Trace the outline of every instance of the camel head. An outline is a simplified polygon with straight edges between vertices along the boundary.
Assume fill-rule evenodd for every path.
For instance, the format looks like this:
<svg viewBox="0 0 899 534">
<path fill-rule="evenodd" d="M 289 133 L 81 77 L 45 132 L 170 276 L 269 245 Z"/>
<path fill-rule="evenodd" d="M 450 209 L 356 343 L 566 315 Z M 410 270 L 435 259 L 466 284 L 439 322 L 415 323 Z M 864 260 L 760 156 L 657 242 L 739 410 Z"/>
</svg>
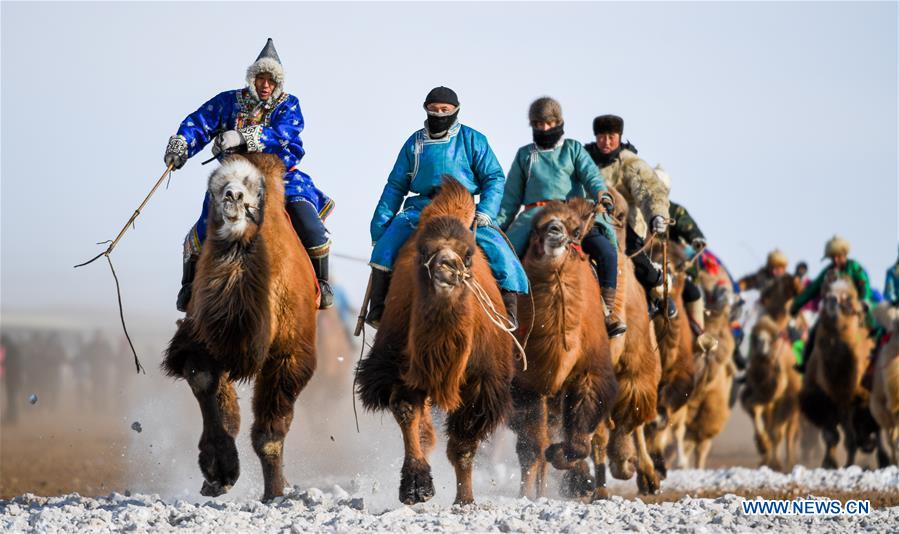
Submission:
<svg viewBox="0 0 899 534">
<path fill-rule="evenodd" d="M 476 245 L 474 235 L 456 218 L 448 216 L 437 216 L 428 219 L 416 241 L 421 278 L 429 288 L 429 292 L 438 297 L 445 298 L 460 298 L 464 292 L 465 280 L 472 276 L 470 271 Z"/>
<path fill-rule="evenodd" d="M 786 312 L 788 302 L 798 294 L 801 288 L 799 279 L 793 275 L 788 273 L 782 275 L 769 283 L 761 292 L 760 299 L 760 303 L 765 312 L 772 316 L 777 317 L 783 316 Z"/>
<path fill-rule="evenodd" d="M 774 347 L 780 335 L 780 331 L 776 323 L 768 315 L 764 315 L 758 320 L 751 333 L 749 352 L 749 360 L 763 362 L 770 364 L 774 364 Z"/>
<path fill-rule="evenodd" d="M 579 246 L 583 238 L 592 226 L 597 210 L 596 205 L 582 198 L 573 198 L 566 202 L 554 201 L 546 205 L 534 221 L 533 230 L 530 238 L 529 255 L 533 255 L 539 261 L 545 261 L 553 264 L 565 262 L 567 250 L 572 246 Z"/>
<path fill-rule="evenodd" d="M 821 308 L 821 314 L 822 318 L 832 323 L 843 324 L 854 319 L 856 320 L 860 317 L 862 313 L 858 298 L 857 292 L 853 283 L 849 279 L 840 277 L 830 283 L 824 291 Z"/>
<path fill-rule="evenodd" d="M 210 234 L 220 240 L 229 242 L 240 241 L 247 242 L 257 235 L 262 222 L 265 192 L 265 180 L 260 170 L 244 158 L 235 156 L 227 159 L 209 178 L 208 189 L 210 200 L 209 216 L 212 224 L 210 228 L 215 230 Z"/>
</svg>

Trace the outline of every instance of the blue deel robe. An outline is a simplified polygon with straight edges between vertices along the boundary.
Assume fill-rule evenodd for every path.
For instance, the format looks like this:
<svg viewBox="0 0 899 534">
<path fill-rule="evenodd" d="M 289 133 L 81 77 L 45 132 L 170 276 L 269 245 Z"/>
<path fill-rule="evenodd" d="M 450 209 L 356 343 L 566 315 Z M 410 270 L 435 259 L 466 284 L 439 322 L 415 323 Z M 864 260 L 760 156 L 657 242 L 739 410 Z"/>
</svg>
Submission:
<svg viewBox="0 0 899 534">
<path fill-rule="evenodd" d="M 312 204 L 323 220 L 333 210 L 334 202 L 315 186 L 310 176 L 299 170 L 297 166 L 305 153 L 300 135 L 304 127 L 304 120 L 298 99 L 294 96 L 283 92 L 273 103 L 260 102 L 252 97 L 247 88 L 221 92 L 183 120 L 176 134 L 187 141 L 189 158 L 198 153 L 220 133 L 229 130 L 238 130 L 245 139 L 247 152 L 263 152 L 278 155 L 287 170 L 284 177 L 286 203 L 306 201 Z M 203 202 L 203 210 L 192 234 L 198 245 L 205 240 L 208 203 L 208 197 Z"/>
<path fill-rule="evenodd" d="M 371 238 L 375 244 L 370 263 L 374 268 L 392 271 L 399 250 L 412 234 L 417 226 L 421 211 L 431 201 L 430 197 L 440 185 L 442 176 L 449 173 L 474 195 L 479 195 L 476 211 L 496 220 L 505 185 L 505 176 L 484 135 L 469 127 L 456 123 L 442 139 L 431 139 L 424 128 L 415 132 L 405 143 L 387 180 L 370 225 Z M 495 227 L 478 228 L 476 240 L 489 262 L 495 278 L 502 289 L 519 293 L 528 293 L 528 282 L 525 272 L 513 250 Z M 418 194 L 406 198 L 410 192 Z"/>
</svg>

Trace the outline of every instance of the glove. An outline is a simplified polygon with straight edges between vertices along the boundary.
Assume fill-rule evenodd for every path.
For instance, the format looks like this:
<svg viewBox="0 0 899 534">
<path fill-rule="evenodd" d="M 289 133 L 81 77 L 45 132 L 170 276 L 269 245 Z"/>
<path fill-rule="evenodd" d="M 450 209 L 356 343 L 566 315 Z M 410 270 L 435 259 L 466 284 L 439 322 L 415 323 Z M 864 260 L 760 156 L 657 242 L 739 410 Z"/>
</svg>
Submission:
<svg viewBox="0 0 899 534">
<path fill-rule="evenodd" d="M 658 215 L 653 217 L 651 222 L 652 228 L 653 233 L 658 234 L 662 234 L 666 232 L 668 224 L 666 219 L 663 217 Z"/>
<path fill-rule="evenodd" d="M 607 193 L 602 193 L 599 198 L 599 202 L 607 214 L 612 215 L 614 208 L 614 201 L 611 195 Z"/>
<path fill-rule="evenodd" d="M 228 152 L 245 144 L 245 140 L 239 132 L 235 130 L 229 130 L 220 134 L 215 138 L 212 150 L 213 155 L 216 156 L 223 152 Z"/>
<path fill-rule="evenodd" d="M 188 149 L 186 140 L 182 137 L 176 135 L 170 138 L 164 156 L 164 161 L 167 167 L 171 165 L 175 171 L 183 167 L 188 158 Z"/>
<path fill-rule="evenodd" d="M 493 222 L 491 217 L 485 214 L 480 212 L 475 212 L 475 218 L 474 222 L 476 227 L 488 227 L 492 226 Z"/>
<path fill-rule="evenodd" d="M 691 245 L 698 254 L 707 246 L 706 240 L 702 237 L 698 237 L 692 240 Z"/>
</svg>

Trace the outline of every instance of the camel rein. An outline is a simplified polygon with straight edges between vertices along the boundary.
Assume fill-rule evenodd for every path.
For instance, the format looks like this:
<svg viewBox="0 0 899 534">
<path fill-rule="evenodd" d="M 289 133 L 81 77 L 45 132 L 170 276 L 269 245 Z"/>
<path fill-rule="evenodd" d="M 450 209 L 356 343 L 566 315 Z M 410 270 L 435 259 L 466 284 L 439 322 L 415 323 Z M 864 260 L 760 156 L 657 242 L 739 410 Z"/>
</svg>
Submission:
<svg viewBox="0 0 899 534">
<path fill-rule="evenodd" d="M 434 267 L 430 266 L 437 254 L 435 251 L 423 265 L 428 273 L 429 279 L 433 279 L 432 269 L 447 272 L 452 275 L 456 282 L 464 284 L 471 292 L 489 320 L 502 331 L 508 334 L 512 339 L 521 356 L 524 371 L 528 369 L 526 352 L 514 333 L 517 328 L 507 316 L 498 310 L 490 297 L 478 281 L 473 277 L 469 268 L 465 267 L 461 269 L 452 268 L 443 264 Z M 458 254 L 452 253 L 461 261 Z"/>
</svg>

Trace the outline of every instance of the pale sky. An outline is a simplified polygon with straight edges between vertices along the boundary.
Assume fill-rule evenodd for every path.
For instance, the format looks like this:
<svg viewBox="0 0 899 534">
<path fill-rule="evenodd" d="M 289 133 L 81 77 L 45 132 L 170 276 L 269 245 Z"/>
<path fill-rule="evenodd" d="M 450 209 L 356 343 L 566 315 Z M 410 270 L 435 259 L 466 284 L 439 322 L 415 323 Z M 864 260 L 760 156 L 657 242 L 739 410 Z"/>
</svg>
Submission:
<svg viewBox="0 0 899 534">
<path fill-rule="evenodd" d="M 75 271 L 71 267 L 101 251 L 94 242 L 113 238 L 164 169 L 162 158 L 167 140 L 184 116 L 218 92 L 243 86 L 244 73 L 270 35 L 286 69 L 286 90 L 299 98 L 307 122 L 303 138 L 308 153 L 300 165 L 337 203 L 329 222 L 336 252 L 366 258 L 370 254 L 369 219 L 400 146 L 425 118 L 420 104 L 431 87 L 446 84 L 460 94 L 462 122 L 486 134 L 506 172 L 518 147 L 531 142 L 526 109 L 534 98 L 550 94 L 562 103 L 567 136 L 586 142 L 592 139 L 591 120 L 597 114 L 616 113 L 625 118 L 625 134 L 650 164 L 663 164 L 673 178 L 672 199 L 688 206 L 715 250 L 737 277 L 760 266 L 768 249 L 783 248 L 793 262 L 805 258 L 816 275 L 825 240 L 835 233 L 846 236 L 877 287 L 882 287 L 885 269 L 897 259 L 897 3 L 541 3 L 381 4 L 254 3 L 30 4 L 2 2 L 2 313 L 46 310 L 115 315 L 115 294 L 107 265 L 100 263 Z M 159 191 L 113 254 L 128 314 L 160 318 L 175 317 L 174 302 L 181 278 L 181 240 L 197 217 L 211 165 L 202 167 L 208 148 L 173 176 L 169 189 Z M 332 270 L 354 298 L 361 299 L 368 271 L 366 265 L 334 258 Z"/>
</svg>

